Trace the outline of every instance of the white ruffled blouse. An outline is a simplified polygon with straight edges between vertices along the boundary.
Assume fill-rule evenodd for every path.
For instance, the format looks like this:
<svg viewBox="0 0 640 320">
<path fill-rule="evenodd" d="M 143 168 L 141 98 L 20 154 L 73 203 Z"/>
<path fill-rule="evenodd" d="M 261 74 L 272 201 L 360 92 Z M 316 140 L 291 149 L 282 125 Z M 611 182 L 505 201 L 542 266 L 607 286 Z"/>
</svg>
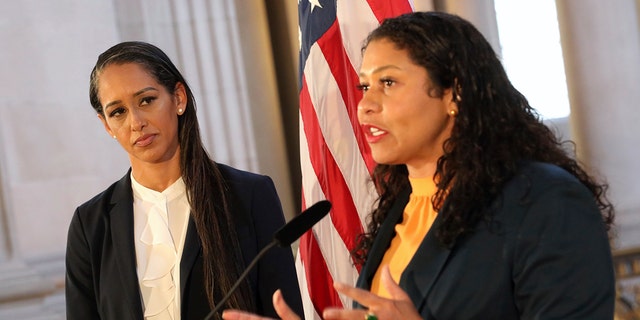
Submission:
<svg viewBox="0 0 640 320">
<path fill-rule="evenodd" d="M 132 187 L 134 198 L 134 232 L 137 263 L 137 272 L 144 311 L 144 319 L 154 320 L 167 319 L 180 320 L 180 263 L 190 211 L 189 204 L 186 195 L 186 189 L 182 177 L 162 192 L 158 192 L 147 188 L 138 183 L 131 174 Z"/>
</svg>

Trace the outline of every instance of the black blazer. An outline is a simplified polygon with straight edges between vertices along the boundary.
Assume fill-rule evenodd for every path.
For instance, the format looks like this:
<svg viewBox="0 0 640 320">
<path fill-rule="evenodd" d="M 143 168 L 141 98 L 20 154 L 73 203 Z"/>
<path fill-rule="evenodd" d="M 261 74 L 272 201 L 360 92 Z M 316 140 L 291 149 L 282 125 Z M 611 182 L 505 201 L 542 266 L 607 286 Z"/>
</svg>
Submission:
<svg viewBox="0 0 640 320">
<path fill-rule="evenodd" d="M 525 166 L 504 188 L 500 197 L 491 206 L 493 220 L 479 223 L 472 234 L 458 240 L 451 250 L 441 247 L 433 232 L 441 222 L 439 216 L 400 278 L 399 285 L 408 293 L 423 319 L 613 319 L 615 293 L 613 268 L 609 242 L 600 213 L 590 192 L 574 177 L 558 167 L 534 162 Z M 406 190 L 396 202 L 383 223 L 368 255 L 367 261 L 357 282 L 358 287 L 368 289 L 386 250 L 395 234 L 394 226 L 401 221 L 404 208 L 409 198 L 410 190 Z"/>
<path fill-rule="evenodd" d="M 69 227 L 66 258 L 66 295 L 67 319 L 143 319 L 143 309 L 136 269 L 136 261 L 133 225 L 133 198 L 129 172 L 123 178 L 92 199 L 77 208 Z M 273 183 L 269 177 L 242 171 L 218 163 L 231 193 L 231 205 L 243 258 L 243 269 L 272 238 L 273 233 L 285 223 L 282 208 Z M 249 278 L 258 313 L 276 317 L 272 302 L 272 293 L 280 287 L 289 304 L 301 315 L 302 306 L 291 248 L 272 248 L 251 271 Z M 203 285 L 201 244 L 195 228 L 194 221 L 190 218 L 180 266 L 181 311 L 183 319 L 203 319 L 210 311 Z"/>
</svg>

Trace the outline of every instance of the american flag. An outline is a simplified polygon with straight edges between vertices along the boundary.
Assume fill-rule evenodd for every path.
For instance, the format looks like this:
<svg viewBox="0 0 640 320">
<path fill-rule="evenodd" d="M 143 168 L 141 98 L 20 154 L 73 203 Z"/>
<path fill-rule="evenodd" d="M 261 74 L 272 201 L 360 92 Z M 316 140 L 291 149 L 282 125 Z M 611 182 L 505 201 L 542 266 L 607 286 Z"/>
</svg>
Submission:
<svg viewBox="0 0 640 320">
<path fill-rule="evenodd" d="M 361 61 L 361 46 L 368 33 L 386 18 L 412 11 L 413 6 L 410 0 L 299 0 L 300 64 L 299 79 L 300 95 L 300 157 L 302 173 L 302 193 L 303 209 L 321 200 L 328 199 L 333 205 L 330 215 L 301 237 L 296 263 L 305 311 L 304 319 L 320 319 L 319 314 L 328 306 L 351 307 L 351 301 L 338 295 L 332 285 L 334 280 L 354 285 L 359 271 L 351 259 L 349 252 L 354 247 L 356 238 L 366 227 L 365 218 L 371 210 L 377 194 L 369 178 L 374 166 L 369 149 L 357 120 L 357 104 L 362 95 L 356 88 L 358 81 L 357 71 Z"/>
</svg>

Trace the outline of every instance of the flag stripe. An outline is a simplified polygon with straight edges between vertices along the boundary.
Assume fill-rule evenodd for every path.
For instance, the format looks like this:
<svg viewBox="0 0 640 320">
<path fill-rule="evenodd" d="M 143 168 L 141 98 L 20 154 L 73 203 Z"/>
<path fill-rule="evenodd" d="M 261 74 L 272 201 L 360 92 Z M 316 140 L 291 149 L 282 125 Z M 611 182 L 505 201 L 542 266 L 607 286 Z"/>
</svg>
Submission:
<svg viewBox="0 0 640 320">
<path fill-rule="evenodd" d="M 307 258 L 304 265 L 306 274 L 313 274 L 314 276 L 307 279 L 307 287 L 310 292 L 314 292 L 314 304 L 316 313 L 321 314 L 323 309 L 329 306 L 344 307 L 337 293 L 333 288 L 333 279 L 328 269 L 315 237 L 313 233 L 310 232 L 303 235 L 301 242 L 302 247 L 306 249 L 305 255 Z"/>
<path fill-rule="evenodd" d="M 359 234 L 363 232 L 363 227 L 345 181 L 330 151 L 325 142 L 324 137 L 321 133 L 320 125 L 312 107 L 301 108 L 301 112 L 305 134 L 307 138 L 307 143 L 311 142 L 315 142 L 315 148 L 309 148 L 309 153 L 312 165 L 323 192 L 333 204 L 330 214 L 335 227 L 349 250 L 353 249 L 355 242 L 355 237 Z M 305 80 L 303 80 L 303 88 L 300 94 L 300 102 L 301 106 L 312 106 L 311 101 Z M 342 215 L 337 216 L 338 212 Z"/>
<path fill-rule="evenodd" d="M 327 30 L 324 36 L 317 42 L 325 58 L 330 64 L 330 69 L 334 79 L 337 83 L 351 124 L 357 141 L 357 147 L 360 151 L 361 155 L 370 155 L 370 148 L 366 142 L 357 118 L 357 105 L 362 96 L 361 92 L 357 90 L 356 86 L 359 82 L 358 77 L 342 45 L 342 36 L 339 29 L 338 20 Z M 363 157 L 369 171 L 371 173 L 375 164 L 370 156 Z"/>
<path fill-rule="evenodd" d="M 368 3 L 375 15 L 379 23 L 382 23 L 385 18 L 396 16 L 401 15 L 401 14 L 413 11 L 411 4 L 407 1 L 403 1 L 373 0 L 367 0 Z"/>
<path fill-rule="evenodd" d="M 345 264 L 335 263 L 327 264 L 328 261 L 335 261 L 335 255 L 345 260 L 349 255 L 348 251 L 334 227 L 330 219 L 324 218 L 313 227 L 313 232 L 306 232 L 300 240 L 299 251 L 296 257 L 296 264 L 301 293 L 304 302 L 304 319 L 321 319 L 320 315 L 325 306 L 348 306 L 351 302 L 345 297 L 340 297 L 331 285 L 325 285 L 335 280 L 348 283 L 358 276 L 352 269 L 346 271 L 336 269 Z M 326 198 L 314 173 L 302 176 L 303 207 L 307 207 L 306 204 Z M 300 139 L 300 156 L 302 172 L 313 172 L 306 139 Z M 300 126 L 301 136 L 305 135 L 302 126 Z M 309 246 L 315 246 L 320 249 L 320 253 L 315 249 Z M 342 303 L 337 304 L 336 295 Z M 322 243 L 317 242 L 317 238 L 323 239 Z M 307 280 L 306 274 L 313 275 Z M 303 123 L 301 115 L 299 123 Z M 309 240 L 305 237 L 315 237 Z M 339 275 L 334 279 L 333 275 Z"/>
<path fill-rule="evenodd" d="M 370 7 L 366 0 L 357 0 L 353 1 L 338 1 L 336 16 L 340 24 L 340 29 L 343 41 L 342 46 L 344 47 L 347 54 L 356 74 L 360 67 L 362 55 L 361 49 L 364 42 L 370 31 L 377 27 L 379 23 L 376 16 Z"/>
<path fill-rule="evenodd" d="M 334 279 L 346 283 L 352 283 L 358 275 L 357 270 L 353 268 L 350 259 L 350 253 L 342 239 L 335 228 L 333 221 L 329 218 L 324 218 L 313 227 L 314 233 L 317 239 L 323 239 L 318 244 L 324 257 L 329 261 L 335 262 L 327 265 L 330 272 Z M 302 176 L 303 203 L 310 203 L 326 198 L 315 175 L 313 174 L 307 174 Z M 309 148 L 305 139 L 300 139 L 300 159 L 303 172 L 314 172 L 309 155 Z M 342 296 L 345 305 L 349 305 L 349 298 Z M 344 261 L 344 263 L 334 263 L 337 261 Z M 304 133 L 301 125 L 300 132 Z M 299 123 L 304 123 L 301 119 Z"/>
<path fill-rule="evenodd" d="M 359 270 L 354 265 L 349 253 L 354 248 L 356 236 L 364 231 L 365 217 L 371 210 L 377 195 L 370 178 L 374 163 L 357 118 L 357 105 L 362 93 L 356 89 L 361 58 L 361 46 L 368 33 L 387 17 L 411 11 L 411 4 L 404 0 L 299 0 L 300 52 L 299 91 L 300 105 L 300 159 L 302 174 L 302 186 L 303 208 L 323 199 L 331 201 L 333 205 L 329 218 L 324 218 L 301 238 L 296 264 L 305 308 L 305 319 L 320 319 L 319 313 L 328 306 L 351 307 L 351 300 L 343 295 L 338 295 L 331 285 L 334 280 L 354 284 Z"/>
<path fill-rule="evenodd" d="M 332 72 L 328 61 L 317 44 L 311 48 L 305 71 L 306 88 L 311 98 L 311 103 L 319 119 L 320 128 L 329 148 L 345 179 L 354 202 L 357 209 L 357 213 L 345 213 L 349 214 L 357 214 L 364 226 L 364 217 L 371 209 L 370 205 L 373 201 L 376 194 L 374 187 L 369 178 L 370 174 L 362 155 L 359 151 L 358 144 L 352 124 L 347 113 L 347 107 L 341 97 L 339 86 Z"/>
</svg>

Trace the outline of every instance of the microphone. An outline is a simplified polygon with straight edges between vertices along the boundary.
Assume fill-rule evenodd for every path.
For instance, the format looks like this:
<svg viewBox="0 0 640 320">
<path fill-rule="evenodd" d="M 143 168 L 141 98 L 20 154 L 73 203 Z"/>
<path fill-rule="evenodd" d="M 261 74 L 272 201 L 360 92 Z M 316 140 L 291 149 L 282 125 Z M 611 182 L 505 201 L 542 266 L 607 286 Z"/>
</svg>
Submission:
<svg viewBox="0 0 640 320">
<path fill-rule="evenodd" d="M 275 232 L 273 237 L 275 242 L 281 247 L 287 247 L 289 246 L 320 220 L 330 211 L 331 203 L 325 199 L 316 203 L 294 218 Z"/>
<path fill-rule="evenodd" d="M 331 203 L 325 199 L 316 203 L 288 222 L 275 232 L 273 236 L 273 240 L 267 245 L 256 255 L 225 296 L 218 302 L 214 308 L 205 318 L 205 320 L 211 319 L 227 301 L 257 263 L 269 250 L 276 245 L 283 247 L 288 247 L 321 219 L 330 211 Z"/>
</svg>

